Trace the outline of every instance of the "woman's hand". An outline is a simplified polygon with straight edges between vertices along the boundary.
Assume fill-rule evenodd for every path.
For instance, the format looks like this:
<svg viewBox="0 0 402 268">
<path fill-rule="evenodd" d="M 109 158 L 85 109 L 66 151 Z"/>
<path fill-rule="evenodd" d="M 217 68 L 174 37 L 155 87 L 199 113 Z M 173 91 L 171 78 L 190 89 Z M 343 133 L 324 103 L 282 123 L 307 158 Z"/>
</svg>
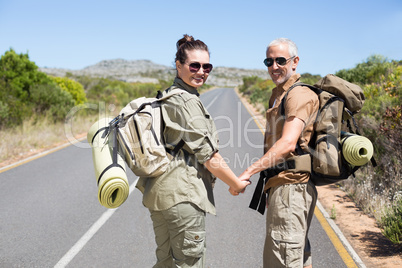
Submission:
<svg viewBox="0 0 402 268">
<path fill-rule="evenodd" d="M 229 192 L 234 196 L 236 196 L 240 194 L 240 193 L 244 193 L 247 186 L 251 184 L 251 181 L 247 180 L 238 180 L 236 184 L 236 188 L 232 187 L 229 188 Z"/>
</svg>

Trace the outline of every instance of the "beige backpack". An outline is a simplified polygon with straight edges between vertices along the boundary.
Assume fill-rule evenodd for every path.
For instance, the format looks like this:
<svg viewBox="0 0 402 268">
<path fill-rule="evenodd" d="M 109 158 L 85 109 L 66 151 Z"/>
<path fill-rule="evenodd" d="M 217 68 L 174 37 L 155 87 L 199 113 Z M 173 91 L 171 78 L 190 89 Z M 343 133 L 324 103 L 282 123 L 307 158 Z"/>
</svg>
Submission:
<svg viewBox="0 0 402 268">
<path fill-rule="evenodd" d="M 163 137 L 163 122 L 161 110 L 161 106 L 164 100 L 174 95 L 187 92 L 181 89 L 174 89 L 162 97 L 149 98 L 143 97 L 133 100 L 120 111 L 120 114 L 109 123 L 111 133 L 117 136 L 117 144 L 120 153 L 130 169 L 138 176 L 143 177 L 156 177 L 165 172 L 171 160 L 174 156 L 184 145 L 183 139 L 178 143 L 173 151 L 167 152 Z"/>
<path fill-rule="evenodd" d="M 303 83 L 297 83 L 291 86 L 281 101 L 280 114 L 285 116 L 285 104 L 288 93 L 297 86 L 305 86 L 311 89 L 318 95 L 319 101 L 319 108 L 317 117 L 314 123 L 314 134 L 309 143 L 309 152 L 304 152 L 299 144 L 296 145 L 297 156 L 291 158 L 275 167 L 262 171 L 249 207 L 258 211 L 263 215 L 265 210 L 265 195 L 263 191 L 264 186 L 269 179 L 274 176 L 285 170 L 295 172 L 306 172 L 310 173 L 310 179 L 316 186 L 331 184 L 346 179 L 362 166 L 352 165 L 346 161 L 342 149 L 342 143 L 350 136 L 360 135 L 355 121 L 353 115 L 360 111 L 364 103 L 364 95 L 362 89 L 357 85 L 348 82 L 334 75 L 329 74 L 321 79 L 313 86 Z M 345 121 L 349 132 L 342 132 L 342 125 Z M 372 165 L 376 166 L 375 159 L 371 157 Z M 353 132 L 351 121 L 356 129 Z"/>
<path fill-rule="evenodd" d="M 334 75 L 330 74 L 321 79 L 313 86 L 302 83 L 296 83 L 288 90 L 281 103 L 281 114 L 285 115 L 285 102 L 288 94 L 295 86 L 304 86 L 308 87 L 318 95 L 319 101 L 319 108 L 317 117 L 314 124 L 314 134 L 309 144 L 310 151 L 309 155 L 302 151 L 298 144 L 299 155 L 305 160 L 296 160 L 294 168 L 290 168 L 291 171 L 306 171 L 311 173 L 311 179 L 315 185 L 324 185 L 334 183 L 346 179 L 356 171 L 361 166 L 354 166 L 347 162 L 342 151 L 342 141 L 346 138 L 352 135 L 360 135 L 358 127 L 353 116 L 360 111 L 364 103 L 365 98 L 362 90 L 359 86 Z M 348 132 L 342 131 L 342 124 L 346 122 Z M 371 158 L 373 165 L 376 165 L 374 158 Z"/>
</svg>

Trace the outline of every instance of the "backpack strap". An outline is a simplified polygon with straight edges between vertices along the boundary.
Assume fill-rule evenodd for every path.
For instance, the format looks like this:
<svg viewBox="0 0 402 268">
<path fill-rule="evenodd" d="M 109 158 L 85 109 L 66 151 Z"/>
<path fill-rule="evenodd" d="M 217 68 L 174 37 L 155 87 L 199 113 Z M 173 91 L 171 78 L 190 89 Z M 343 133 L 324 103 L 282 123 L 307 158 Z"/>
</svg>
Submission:
<svg viewBox="0 0 402 268">
<path fill-rule="evenodd" d="M 284 96 L 281 101 L 281 105 L 280 109 L 281 115 L 285 115 L 285 104 L 287 96 L 292 89 L 298 86 L 305 86 L 309 88 L 313 91 L 318 95 L 322 92 L 322 89 L 318 88 L 308 84 L 300 82 L 296 82 L 298 83 L 293 84 L 288 90 Z"/>
<path fill-rule="evenodd" d="M 188 91 L 178 88 L 169 91 L 164 97 L 161 91 L 158 91 L 156 98 L 158 99 L 151 105 L 160 106 L 161 106 L 163 101 L 169 98 L 174 95 L 181 94 L 182 94 Z M 182 149 L 185 144 L 185 142 L 182 138 L 176 146 L 175 146 L 173 150 L 166 148 L 166 151 L 174 157 L 176 156 L 178 152 Z"/>
<path fill-rule="evenodd" d="M 315 87 L 305 83 L 299 82 L 298 82 L 294 84 L 289 88 L 284 96 L 281 101 L 280 108 L 280 113 L 283 117 L 285 114 L 285 105 L 286 99 L 290 91 L 294 88 L 298 86 L 305 86 L 309 88 L 313 91 L 318 95 L 322 92 L 322 89 Z M 296 147 L 296 149 L 295 149 L 298 155 L 302 155 L 307 154 L 309 153 L 304 152 L 301 147 L 299 143 L 300 142 L 297 142 Z"/>
<path fill-rule="evenodd" d="M 107 171 L 113 167 L 119 167 L 124 170 L 124 168 L 119 164 L 118 163 L 118 150 L 117 145 L 118 147 L 117 140 L 117 131 L 118 127 L 116 126 L 115 125 L 113 132 L 113 140 L 112 159 L 112 164 L 111 164 L 104 169 L 100 175 L 97 182 L 98 186 L 102 177 L 106 172 Z M 105 131 L 103 135 L 105 136 L 107 134 L 109 127 L 105 127 L 101 129 L 104 129 Z M 100 131 L 96 132 L 99 133 Z M 96 135 L 95 133 L 95 135 L 94 138 Z"/>
<path fill-rule="evenodd" d="M 260 172 L 260 176 L 251 201 L 249 205 L 249 208 L 256 210 L 263 215 L 265 211 L 266 204 L 266 200 L 267 196 L 264 192 L 264 187 L 266 183 L 267 183 L 269 178 L 265 173 L 268 170 L 265 170 Z"/>
<path fill-rule="evenodd" d="M 160 91 L 159 90 L 156 97 L 158 99 L 155 101 L 159 102 L 167 99 L 174 95 L 185 93 L 187 92 L 187 91 L 180 88 L 175 88 L 170 91 L 163 96 L 162 92 Z"/>
</svg>

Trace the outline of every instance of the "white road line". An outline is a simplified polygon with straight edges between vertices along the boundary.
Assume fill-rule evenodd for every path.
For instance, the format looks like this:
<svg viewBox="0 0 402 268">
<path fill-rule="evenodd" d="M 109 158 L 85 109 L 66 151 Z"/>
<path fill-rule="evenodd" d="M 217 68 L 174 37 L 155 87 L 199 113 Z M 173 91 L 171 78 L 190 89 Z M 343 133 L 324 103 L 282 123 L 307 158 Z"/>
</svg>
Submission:
<svg viewBox="0 0 402 268">
<path fill-rule="evenodd" d="M 206 108 L 208 111 L 209 107 L 213 106 L 212 105 L 218 98 L 222 93 L 220 94 L 213 99 L 208 105 Z"/>
<path fill-rule="evenodd" d="M 59 261 L 54 267 L 55 268 L 63 268 L 67 266 L 70 262 L 82 249 L 88 242 L 99 230 L 109 219 L 118 209 L 118 208 L 114 209 L 109 209 L 102 214 L 101 216 L 90 228 L 75 244 Z M 137 179 L 130 185 L 129 194 L 131 194 L 134 189 L 138 179 Z"/>
</svg>

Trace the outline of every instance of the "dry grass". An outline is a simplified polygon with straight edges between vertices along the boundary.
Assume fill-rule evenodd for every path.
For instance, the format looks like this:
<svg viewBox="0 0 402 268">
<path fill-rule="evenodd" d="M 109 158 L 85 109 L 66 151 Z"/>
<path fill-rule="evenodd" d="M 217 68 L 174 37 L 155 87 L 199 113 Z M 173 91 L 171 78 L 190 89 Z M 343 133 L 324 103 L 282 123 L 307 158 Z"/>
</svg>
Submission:
<svg viewBox="0 0 402 268">
<path fill-rule="evenodd" d="M 97 119 L 98 115 L 91 115 L 93 116 L 77 117 L 65 122 L 53 123 L 51 119 L 45 117 L 38 120 L 34 118 L 26 121 L 20 126 L 10 129 L 0 130 L 1 141 L 0 146 L 0 167 L 14 162 L 31 155 L 53 147 L 56 145 L 67 143 L 72 139 L 77 139 L 85 137 L 87 131 L 90 127 Z"/>
<path fill-rule="evenodd" d="M 387 210 L 399 200 L 401 199 L 402 193 L 402 180 L 397 176 L 393 176 L 386 187 L 379 187 L 384 186 L 375 181 L 375 172 L 371 166 L 369 166 L 362 168 L 356 174 L 356 178 L 351 177 L 347 180 L 341 183 L 343 190 L 348 193 L 364 212 L 369 215 L 374 217 L 379 224 L 382 218 Z"/>
</svg>

